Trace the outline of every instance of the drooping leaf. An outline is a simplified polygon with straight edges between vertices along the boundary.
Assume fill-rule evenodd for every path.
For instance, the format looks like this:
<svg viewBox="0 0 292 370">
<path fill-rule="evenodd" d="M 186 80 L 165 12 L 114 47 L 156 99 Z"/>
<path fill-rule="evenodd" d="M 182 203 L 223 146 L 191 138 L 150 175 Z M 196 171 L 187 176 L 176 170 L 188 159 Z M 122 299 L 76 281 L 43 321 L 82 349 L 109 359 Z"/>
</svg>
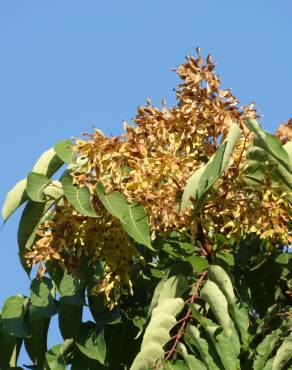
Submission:
<svg viewBox="0 0 292 370">
<path fill-rule="evenodd" d="M 76 153 L 72 150 L 73 144 L 71 141 L 67 140 L 63 140 L 61 141 L 60 141 L 54 145 L 54 149 L 57 155 L 63 162 L 68 163 L 76 163 Z"/>
<path fill-rule="evenodd" d="M 27 177 L 27 181 L 26 190 L 27 194 L 32 201 L 38 202 L 42 202 L 46 201 L 46 198 L 44 192 L 45 188 L 47 187 L 50 182 L 50 180 L 47 176 L 34 172 L 30 172 Z"/>
<path fill-rule="evenodd" d="M 2 217 L 4 222 L 6 222 L 8 218 L 12 215 L 17 208 L 26 201 L 27 201 L 28 197 L 26 191 L 26 185 L 27 181 L 28 180 L 24 179 L 20 181 L 7 193 L 2 210 Z"/>
<path fill-rule="evenodd" d="M 238 336 L 234 326 L 234 324 L 230 317 L 228 310 L 228 304 L 226 298 L 222 292 L 219 288 L 217 284 L 210 280 L 208 280 L 204 286 L 201 291 L 200 295 L 209 305 L 219 324 L 225 332 L 233 347 L 236 354 L 239 354 L 240 345 Z"/>
<path fill-rule="evenodd" d="M 53 346 L 46 354 L 46 360 L 50 370 L 66 370 L 66 362 L 61 351 L 62 345 L 55 345 L 57 346 Z"/>
<path fill-rule="evenodd" d="M 218 322 L 222 326 L 226 332 L 229 338 L 231 337 L 231 324 L 232 322 L 228 312 L 228 304 L 226 299 L 224 295 L 217 285 L 212 280 L 208 280 L 204 286 L 201 291 L 201 297 L 208 303 Z"/>
<path fill-rule="evenodd" d="M 104 338 L 104 334 L 103 327 L 98 326 L 92 322 L 87 322 L 82 324 L 80 328 L 76 339 L 76 343 L 80 351 L 88 357 L 94 360 L 96 360 L 103 364 L 105 363 L 106 350 L 106 346 Z"/>
<path fill-rule="evenodd" d="M 26 192 L 27 180 L 23 179 L 16 184 L 8 193 L 5 200 L 2 210 L 2 217 L 5 222 L 14 212 L 18 207 L 28 199 L 27 193 Z M 33 168 L 33 172 L 45 175 L 49 178 L 61 167 L 63 163 L 60 159 L 56 154 L 53 148 L 51 148 L 42 154 L 42 155 L 35 164 Z"/>
<path fill-rule="evenodd" d="M 29 319 L 28 323 L 29 329 L 29 335 L 24 340 L 25 347 L 28 354 L 30 358 L 34 365 L 43 365 L 47 348 L 47 337 L 50 320 L 50 318 L 44 316 L 41 308 L 30 305 L 29 308 Z"/>
<path fill-rule="evenodd" d="M 210 265 L 208 271 L 208 278 L 212 281 L 216 283 L 225 296 L 229 304 L 232 305 L 235 303 L 235 297 L 233 289 L 233 286 L 231 281 L 230 278 L 226 272 L 221 266 L 217 265 Z"/>
<path fill-rule="evenodd" d="M 249 321 L 248 314 L 244 307 L 241 306 L 236 300 L 233 288 L 233 285 L 229 276 L 226 272 L 221 266 L 217 265 L 210 265 L 208 272 L 208 278 L 212 281 L 217 284 L 221 291 L 224 295 L 228 303 L 229 313 L 233 320 L 239 332 L 245 349 L 247 349 L 249 343 L 250 337 L 248 333 Z"/>
<path fill-rule="evenodd" d="M 153 366 L 157 360 L 163 356 L 164 352 L 163 347 L 170 338 L 169 332 L 172 327 L 176 324 L 176 320 L 175 316 L 181 311 L 184 305 L 184 301 L 180 298 L 168 298 L 163 300 L 153 309 L 151 319 L 144 334 L 140 352 L 137 355 L 132 365 L 130 370 L 147 370 Z"/>
<path fill-rule="evenodd" d="M 3 328 L 10 334 L 16 336 L 14 337 L 23 338 L 28 335 L 28 326 L 26 313 L 27 309 L 28 299 L 20 295 L 16 295 L 11 297 L 6 300 L 3 306 L 2 313 L 2 320 Z"/>
<path fill-rule="evenodd" d="M 32 171 L 41 174 L 43 174 L 49 178 L 51 178 L 59 168 L 63 165 L 63 161 L 57 156 L 55 151 L 54 148 L 51 148 L 44 152 L 35 164 Z"/>
<path fill-rule="evenodd" d="M 61 182 L 63 187 L 64 194 L 67 199 L 74 207 L 78 212 L 85 216 L 92 217 L 98 217 L 92 205 L 90 192 L 88 188 L 84 186 L 84 187 L 79 188 L 73 185 L 73 180 L 72 176 L 68 175 L 63 178 Z"/>
</svg>

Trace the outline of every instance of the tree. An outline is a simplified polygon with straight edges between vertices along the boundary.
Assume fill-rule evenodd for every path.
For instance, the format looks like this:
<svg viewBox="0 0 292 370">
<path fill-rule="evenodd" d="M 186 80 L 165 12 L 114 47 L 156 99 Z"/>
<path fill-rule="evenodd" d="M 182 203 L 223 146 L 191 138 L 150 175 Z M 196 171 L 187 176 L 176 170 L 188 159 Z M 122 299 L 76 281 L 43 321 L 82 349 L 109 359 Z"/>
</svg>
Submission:
<svg viewBox="0 0 292 370">
<path fill-rule="evenodd" d="M 0 326 L 0 369 L 16 369 L 19 350 L 24 346 L 32 362 L 25 368 L 58 370 L 70 365 L 72 370 L 117 369 L 145 370 L 150 369 L 231 369 L 292 369 L 292 330 L 291 289 L 292 255 L 287 252 L 291 244 L 292 134 L 291 121 L 280 126 L 275 135 L 262 131 L 253 103 L 242 109 L 229 90 L 222 90 L 210 55 L 204 62 L 197 49 L 198 57 L 190 57 L 176 70 L 183 82 L 177 88 L 177 106 L 168 109 L 164 102 L 161 111 L 149 102 L 138 110 L 134 125 L 124 124 L 124 134 L 118 137 L 107 137 L 97 129 L 85 139 L 60 141 L 41 156 L 27 177 L 18 183 L 7 195 L 2 213 L 5 222 L 21 204 L 25 203 L 18 230 L 19 255 L 21 264 L 30 277 L 32 266 L 37 266 L 37 274 L 31 281 L 29 297 L 18 295 L 8 298 L 2 308 Z M 47 349 L 47 335 L 53 315 L 57 315 L 63 342 Z M 92 321 L 82 322 L 83 307 L 90 307 Z M 65 169 L 57 181 L 56 174 L 61 167 Z"/>
</svg>

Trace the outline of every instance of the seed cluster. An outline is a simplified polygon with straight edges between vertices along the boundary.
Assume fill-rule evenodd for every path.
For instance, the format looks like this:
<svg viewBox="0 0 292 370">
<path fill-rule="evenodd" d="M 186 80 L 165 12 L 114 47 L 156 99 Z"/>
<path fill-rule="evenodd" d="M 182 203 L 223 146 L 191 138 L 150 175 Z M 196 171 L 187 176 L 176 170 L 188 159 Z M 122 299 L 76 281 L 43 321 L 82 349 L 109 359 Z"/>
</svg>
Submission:
<svg viewBox="0 0 292 370">
<path fill-rule="evenodd" d="M 124 122 L 125 133 L 118 137 L 107 137 L 98 129 L 85 140 L 76 139 L 74 149 L 77 155 L 88 159 L 73 175 L 78 186 L 87 186 L 93 194 L 93 205 L 101 218 L 90 218 L 80 215 L 66 202 L 56 207 L 50 220 L 38 229 L 39 239 L 26 257 L 30 263 L 43 262 L 50 259 L 59 259 L 73 272 L 83 255 L 89 257 L 93 263 L 101 259 L 105 265 L 105 276 L 94 291 L 105 292 L 106 298 L 111 306 L 117 301 L 124 285 L 131 289 L 130 273 L 136 251 L 133 243 L 122 228 L 119 221 L 107 213 L 94 194 L 95 185 L 98 181 L 102 182 L 107 193 L 118 191 L 124 194 L 129 201 L 139 201 L 147 212 L 151 234 L 153 239 L 158 235 L 166 235 L 173 231 L 189 231 L 195 238 L 199 224 L 210 243 L 213 235 L 221 233 L 238 241 L 249 233 L 257 233 L 267 245 L 288 245 L 292 241 L 289 232 L 291 213 L 291 205 L 288 200 L 291 193 L 271 181 L 268 170 L 260 187 L 256 188 L 245 182 L 244 175 L 247 151 L 252 143 L 252 135 L 247 129 L 244 123 L 246 118 L 257 118 L 253 103 L 241 108 L 230 90 L 221 90 L 219 77 L 214 72 L 215 65 L 209 55 L 204 63 L 198 49 L 198 57 L 188 56 L 185 64 L 180 65 L 176 70 L 182 81 L 176 91 L 177 105 L 168 109 L 164 101 L 161 109 L 155 108 L 149 100 L 145 107 L 139 107 L 133 125 Z M 185 185 L 191 174 L 205 164 L 216 151 L 228 132 L 232 121 L 237 123 L 241 131 L 241 136 L 236 146 L 227 170 L 205 200 L 197 217 L 192 217 L 191 207 L 180 213 L 179 206 Z M 279 127 L 276 133 L 283 143 L 291 140 L 291 121 Z"/>
</svg>

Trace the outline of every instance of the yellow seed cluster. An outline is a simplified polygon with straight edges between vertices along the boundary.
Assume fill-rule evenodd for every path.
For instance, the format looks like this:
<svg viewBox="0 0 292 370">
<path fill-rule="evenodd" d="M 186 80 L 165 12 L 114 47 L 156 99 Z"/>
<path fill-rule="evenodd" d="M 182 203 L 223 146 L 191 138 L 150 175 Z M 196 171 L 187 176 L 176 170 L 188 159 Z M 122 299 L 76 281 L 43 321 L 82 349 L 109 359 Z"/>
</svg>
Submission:
<svg viewBox="0 0 292 370">
<path fill-rule="evenodd" d="M 194 236 L 198 229 L 198 223 L 202 227 L 206 237 L 211 237 L 215 233 L 220 233 L 238 240 L 249 233 L 256 233 L 268 243 L 290 244 L 291 240 L 289 233 L 289 223 L 291 215 L 291 206 L 287 199 L 288 194 L 278 186 L 272 185 L 268 173 L 260 190 L 247 185 L 244 180 L 243 170 L 245 165 L 247 150 L 252 141 L 252 135 L 243 124 L 246 119 L 257 117 L 253 104 L 240 108 L 237 100 L 230 91 L 220 89 L 220 80 L 214 72 L 214 63 L 209 55 L 204 63 L 198 49 L 197 57 L 188 56 L 186 63 L 179 66 L 177 72 L 182 81 L 176 92 L 177 105 L 168 109 L 164 101 L 161 109 L 155 108 L 149 100 L 145 107 L 139 107 L 134 121 L 135 125 L 124 124 L 125 133 L 119 137 L 107 137 L 97 129 L 85 140 L 76 140 L 74 149 L 78 156 L 86 157 L 87 162 L 73 174 L 77 184 L 90 187 L 92 193 L 97 181 L 101 181 L 107 192 L 118 191 L 123 193 L 129 201 L 139 201 L 146 210 L 152 237 L 176 230 L 190 231 Z M 56 208 L 52 221 L 47 222 L 39 231 L 40 237 L 33 250 L 27 256 L 30 262 L 44 261 L 52 258 L 59 259 L 73 271 L 82 256 L 87 256 L 94 262 L 100 259 L 105 262 L 105 276 L 95 291 L 104 291 L 110 305 L 117 300 L 121 292 L 121 286 L 126 285 L 131 290 L 130 272 L 135 249 L 119 222 L 107 213 L 99 202 L 94 197 L 94 207 L 102 217 L 97 219 L 93 219 L 82 216 L 66 203 Z M 208 196 L 195 220 L 191 215 L 191 209 L 180 212 L 179 205 L 186 182 L 193 172 L 205 164 L 216 151 L 229 130 L 232 121 L 237 122 L 241 131 L 241 135 L 231 159 L 229 168 Z M 291 121 L 276 132 L 283 143 L 291 139 Z"/>
<path fill-rule="evenodd" d="M 174 229 L 185 227 L 187 220 L 186 215 L 178 212 L 178 204 L 187 180 L 194 171 L 204 164 L 217 149 L 220 143 L 220 139 L 226 135 L 232 121 L 238 122 L 242 130 L 243 137 L 248 135 L 242 122 L 248 117 L 255 117 L 255 112 L 252 104 L 242 109 L 238 108 L 238 102 L 229 90 L 221 90 L 219 78 L 214 74 L 214 64 L 208 55 L 205 65 L 200 55 L 196 59 L 190 56 L 185 64 L 178 67 L 177 72 L 183 81 L 179 86 L 177 92 L 178 105 L 167 110 L 165 102 L 161 110 L 155 107 L 149 102 L 147 106 L 138 108 L 137 116 L 134 120 L 136 127 L 124 123 L 125 133 L 120 137 L 111 138 L 105 137 L 98 129 L 90 136 L 90 140 L 77 140 L 75 149 L 78 154 L 88 158 L 88 162 L 84 167 L 84 171 L 92 173 L 104 184 L 108 192 L 115 190 L 122 191 L 128 199 L 139 200 L 147 212 L 152 232 L 168 232 Z"/>
<path fill-rule="evenodd" d="M 59 261 L 73 273 L 79 265 L 83 258 L 88 258 L 93 265 L 100 260 L 104 263 L 104 279 L 94 288 L 94 292 L 104 292 L 107 301 L 110 307 L 117 301 L 124 287 L 131 291 L 130 271 L 136 251 L 126 232 L 122 228 L 120 222 L 107 213 L 100 203 L 95 204 L 100 206 L 98 210 L 99 218 L 94 218 L 86 217 L 78 214 L 70 204 L 65 203 L 64 205 L 56 207 L 53 215 L 52 220 L 48 221 L 38 230 L 39 238 L 33 249 L 25 255 L 30 264 L 41 263 L 40 275 L 44 272 L 43 267 L 44 262 L 54 259 Z"/>
</svg>

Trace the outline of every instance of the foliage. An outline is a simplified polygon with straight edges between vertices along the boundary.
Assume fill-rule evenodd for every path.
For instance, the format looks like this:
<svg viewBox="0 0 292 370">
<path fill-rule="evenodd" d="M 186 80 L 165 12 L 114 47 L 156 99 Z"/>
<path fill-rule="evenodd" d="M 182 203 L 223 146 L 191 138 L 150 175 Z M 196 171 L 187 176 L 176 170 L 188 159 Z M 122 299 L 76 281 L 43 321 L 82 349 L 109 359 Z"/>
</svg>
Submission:
<svg viewBox="0 0 292 370">
<path fill-rule="evenodd" d="M 107 137 L 98 129 L 85 140 L 60 141 L 42 155 L 26 178 L 17 183 L 7 195 L 2 213 L 4 222 L 25 202 L 18 230 L 19 255 L 22 266 L 30 277 L 32 267 L 37 266 L 36 276 L 32 278 L 29 296 L 15 295 L 4 301 L 0 319 L 0 369 L 16 369 L 19 352 L 23 345 L 31 361 L 25 368 L 36 369 L 108 370 L 193 369 L 223 370 L 246 369 L 292 369 L 292 254 L 287 253 L 291 243 L 292 156 L 291 145 L 291 120 L 279 127 L 275 136 L 263 131 L 258 123 L 253 104 L 240 108 L 236 99 L 229 90 L 222 90 L 210 55 L 204 63 L 198 49 L 197 59 L 191 56 L 176 70 L 183 82 L 177 88 L 177 105 L 169 109 L 164 104 L 161 111 L 149 102 L 146 107 L 139 107 L 134 126 L 124 123 L 125 133 L 119 137 Z M 47 349 L 47 338 L 51 318 L 57 314 L 63 342 Z M 84 321 L 83 316 L 86 306 L 91 311 L 92 321 Z M 63 166 L 63 173 L 57 172 Z"/>
</svg>

